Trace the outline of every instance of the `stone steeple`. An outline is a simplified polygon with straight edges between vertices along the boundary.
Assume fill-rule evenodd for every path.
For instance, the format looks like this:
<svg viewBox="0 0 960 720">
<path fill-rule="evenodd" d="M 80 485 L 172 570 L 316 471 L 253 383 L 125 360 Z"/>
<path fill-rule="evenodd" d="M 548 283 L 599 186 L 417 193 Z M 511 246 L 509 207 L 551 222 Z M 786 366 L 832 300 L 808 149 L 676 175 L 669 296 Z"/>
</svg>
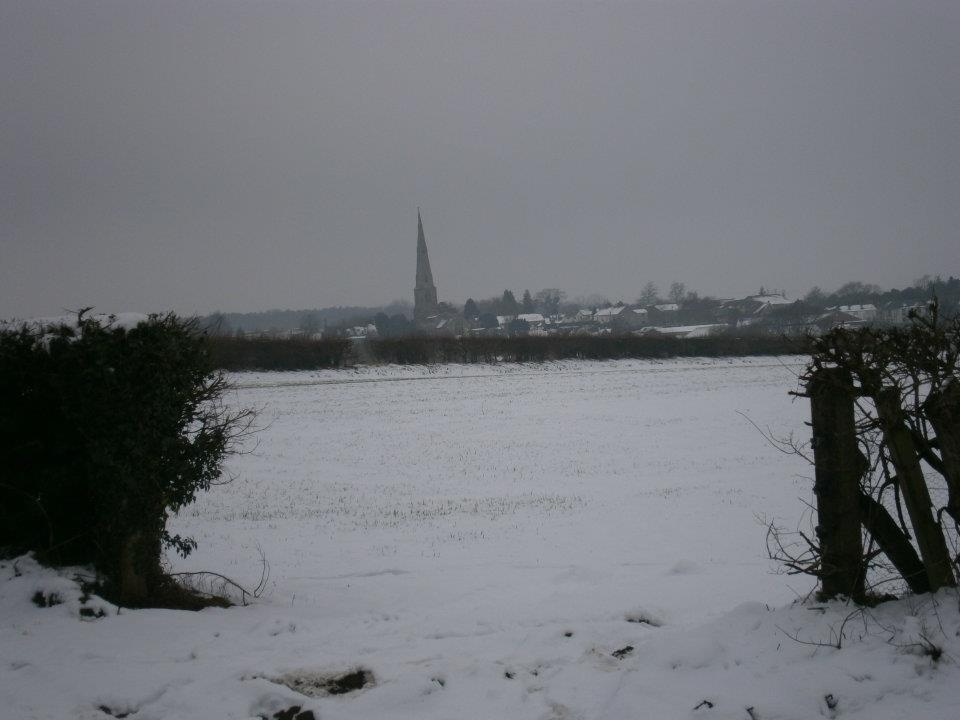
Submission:
<svg viewBox="0 0 960 720">
<path fill-rule="evenodd" d="M 416 321 L 421 321 L 432 315 L 436 314 L 438 308 L 437 291 L 431 271 L 420 212 L 418 207 L 418 228 L 417 251 L 416 283 L 414 292 L 415 298 L 414 316 Z"/>
</svg>

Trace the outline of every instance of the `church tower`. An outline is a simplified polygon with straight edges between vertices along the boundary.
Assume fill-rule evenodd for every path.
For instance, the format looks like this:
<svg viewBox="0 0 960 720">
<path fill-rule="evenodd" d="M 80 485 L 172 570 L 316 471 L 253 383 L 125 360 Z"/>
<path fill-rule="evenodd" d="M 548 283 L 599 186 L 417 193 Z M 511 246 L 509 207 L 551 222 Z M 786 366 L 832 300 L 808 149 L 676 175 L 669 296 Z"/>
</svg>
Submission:
<svg viewBox="0 0 960 720">
<path fill-rule="evenodd" d="M 415 321 L 423 321 L 428 317 L 436 314 L 438 309 L 437 292 L 431 271 L 420 211 L 418 207 L 418 228 L 417 251 L 416 283 L 414 293 L 415 297 L 414 316 Z"/>
</svg>

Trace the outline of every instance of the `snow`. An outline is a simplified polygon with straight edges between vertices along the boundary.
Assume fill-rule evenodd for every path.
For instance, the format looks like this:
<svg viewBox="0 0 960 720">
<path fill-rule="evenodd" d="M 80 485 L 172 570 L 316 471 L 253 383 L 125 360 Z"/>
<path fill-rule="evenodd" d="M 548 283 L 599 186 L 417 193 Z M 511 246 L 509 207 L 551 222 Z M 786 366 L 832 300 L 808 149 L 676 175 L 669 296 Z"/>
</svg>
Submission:
<svg viewBox="0 0 960 720">
<path fill-rule="evenodd" d="M 789 300 L 781 295 L 757 295 L 750 298 L 751 300 L 762 303 L 765 305 L 786 305 L 793 304 L 794 301 Z"/>
<path fill-rule="evenodd" d="M 594 314 L 595 318 L 613 317 L 628 309 L 626 306 L 615 306 L 597 310 Z"/>
<path fill-rule="evenodd" d="M 715 334 L 719 334 L 728 329 L 729 326 L 721 324 L 704 324 L 702 325 L 678 326 L 656 327 L 643 328 L 641 332 L 646 332 L 653 331 L 662 335 L 670 335 L 687 338 L 697 338 L 708 337 Z"/>
<path fill-rule="evenodd" d="M 171 522 L 171 530 L 195 536 L 200 549 L 188 559 L 170 558 L 175 570 L 215 570 L 252 588 L 261 575 L 260 548 L 271 566 L 268 592 L 249 606 L 192 612 L 122 610 L 81 593 L 73 569 L 52 572 L 26 557 L 0 566 L 0 718 L 104 718 L 129 712 L 131 718 L 265 718 L 296 704 L 322 718 L 709 718 L 949 718 L 956 714 L 960 621 L 956 592 L 906 599 L 861 614 L 843 603 L 800 602 L 811 582 L 778 574 L 764 555 L 764 521 L 795 525 L 812 493 L 809 467 L 767 445 L 749 421 L 780 434 L 805 434 L 806 405 L 788 396 L 801 366 L 798 357 L 711 360 L 572 362 L 537 365 L 386 367 L 344 371 L 237 374 L 234 403 L 261 408 L 259 442 L 229 464 L 234 482 L 215 488 Z M 374 683 L 348 694 L 299 693 L 281 682 L 315 683 L 361 668 L 371 671 Z M 50 608 L 30 602 L 38 592 L 62 600 Z"/>
</svg>

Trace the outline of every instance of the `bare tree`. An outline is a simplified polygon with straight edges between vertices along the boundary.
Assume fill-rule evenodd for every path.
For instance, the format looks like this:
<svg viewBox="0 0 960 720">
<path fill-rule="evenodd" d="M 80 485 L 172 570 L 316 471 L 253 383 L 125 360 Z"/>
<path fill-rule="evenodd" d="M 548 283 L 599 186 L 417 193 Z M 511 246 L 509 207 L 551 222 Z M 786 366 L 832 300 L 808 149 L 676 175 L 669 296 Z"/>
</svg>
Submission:
<svg viewBox="0 0 960 720">
<path fill-rule="evenodd" d="M 659 300 L 659 291 L 658 287 L 654 282 L 650 281 L 645 284 L 637 300 L 637 304 L 646 307 L 657 304 Z"/>
<path fill-rule="evenodd" d="M 538 291 L 534 297 L 535 305 L 542 312 L 547 315 L 552 315 L 558 313 L 560 304 L 566 299 L 566 293 L 560 289 L 554 288 L 545 288 Z"/>
<path fill-rule="evenodd" d="M 682 303 L 686 295 L 686 289 L 685 284 L 677 281 L 676 281 L 671 284 L 668 295 L 670 301 L 677 304 Z"/>
<path fill-rule="evenodd" d="M 316 313 L 310 312 L 304 314 L 301 318 L 299 328 L 304 335 L 313 336 L 321 331 L 321 323 Z"/>
</svg>

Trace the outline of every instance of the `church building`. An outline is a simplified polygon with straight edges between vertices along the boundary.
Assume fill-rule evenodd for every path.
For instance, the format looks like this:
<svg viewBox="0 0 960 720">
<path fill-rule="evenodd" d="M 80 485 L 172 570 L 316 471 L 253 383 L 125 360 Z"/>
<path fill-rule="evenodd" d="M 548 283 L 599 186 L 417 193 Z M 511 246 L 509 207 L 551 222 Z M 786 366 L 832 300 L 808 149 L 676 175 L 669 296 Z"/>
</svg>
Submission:
<svg viewBox="0 0 960 720">
<path fill-rule="evenodd" d="M 437 315 L 439 310 L 438 304 L 437 291 L 432 275 L 420 212 L 418 207 L 418 228 L 417 251 L 416 280 L 414 292 L 414 320 L 418 323 L 423 323 L 429 318 Z"/>
</svg>

